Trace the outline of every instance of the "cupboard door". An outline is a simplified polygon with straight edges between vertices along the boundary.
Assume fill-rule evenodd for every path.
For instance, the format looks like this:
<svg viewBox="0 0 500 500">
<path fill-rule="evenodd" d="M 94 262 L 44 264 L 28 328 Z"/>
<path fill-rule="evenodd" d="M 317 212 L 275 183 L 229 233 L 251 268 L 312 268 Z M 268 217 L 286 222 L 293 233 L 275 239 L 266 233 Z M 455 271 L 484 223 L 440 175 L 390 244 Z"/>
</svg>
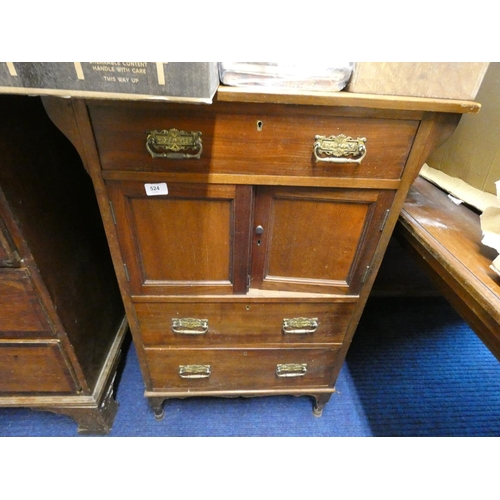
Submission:
<svg viewBox="0 0 500 500">
<path fill-rule="evenodd" d="M 109 181 L 107 185 L 115 213 L 117 232 L 129 277 L 132 294 L 158 295 L 171 294 L 221 294 L 246 293 L 248 280 L 250 211 L 252 204 L 252 189 L 246 186 L 172 183 L 158 187 L 163 194 L 147 195 L 145 183 L 132 181 Z"/>
<path fill-rule="evenodd" d="M 255 203 L 255 215 L 252 242 L 252 276 L 251 287 L 272 290 L 344 294 L 358 294 L 376 247 L 387 211 L 395 194 L 391 191 L 348 189 L 322 189 L 266 186 L 257 188 Z"/>
</svg>

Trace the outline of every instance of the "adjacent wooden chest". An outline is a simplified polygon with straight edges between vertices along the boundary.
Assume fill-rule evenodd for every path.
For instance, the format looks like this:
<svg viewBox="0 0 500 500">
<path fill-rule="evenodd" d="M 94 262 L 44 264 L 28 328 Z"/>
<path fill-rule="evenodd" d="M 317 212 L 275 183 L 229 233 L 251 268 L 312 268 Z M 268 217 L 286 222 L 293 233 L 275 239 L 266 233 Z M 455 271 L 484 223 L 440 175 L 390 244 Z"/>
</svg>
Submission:
<svg viewBox="0 0 500 500">
<path fill-rule="evenodd" d="M 121 347 L 127 328 L 123 305 L 90 180 L 81 166 L 81 161 L 74 149 L 48 118 L 40 99 L 21 96 L 0 96 L 0 407 L 25 407 L 65 414 L 77 421 L 79 432 L 85 434 L 107 434 L 111 428 L 117 408 L 113 388 Z"/>
</svg>

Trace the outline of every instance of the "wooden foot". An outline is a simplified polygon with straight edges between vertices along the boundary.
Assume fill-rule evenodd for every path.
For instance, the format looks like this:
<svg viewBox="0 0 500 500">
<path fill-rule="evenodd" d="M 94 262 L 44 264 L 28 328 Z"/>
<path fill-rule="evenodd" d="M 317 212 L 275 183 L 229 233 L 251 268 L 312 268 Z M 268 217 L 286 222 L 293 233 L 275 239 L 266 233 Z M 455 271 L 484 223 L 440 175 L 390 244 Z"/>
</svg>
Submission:
<svg viewBox="0 0 500 500">
<path fill-rule="evenodd" d="M 81 435 L 107 435 L 111 430 L 118 407 L 118 403 L 113 399 L 108 402 L 105 407 L 103 407 L 96 409 L 85 410 L 83 409 L 79 410 L 77 414 L 71 415 L 78 424 L 78 433 Z"/>
<path fill-rule="evenodd" d="M 328 401 L 330 400 L 331 394 L 329 393 L 327 394 L 322 394 L 314 396 L 315 400 L 315 403 L 313 409 L 313 415 L 316 417 L 321 417 L 325 406 Z"/>
<path fill-rule="evenodd" d="M 150 406 L 153 410 L 155 419 L 159 421 L 163 419 L 165 414 L 163 406 L 164 402 L 164 398 L 156 398 L 152 397 L 154 398 L 148 398 L 148 399 Z"/>
<path fill-rule="evenodd" d="M 111 430 L 118 408 L 118 404 L 114 398 L 112 385 L 111 384 L 106 395 L 99 406 L 92 407 L 75 407 L 71 408 L 67 407 L 51 408 L 32 408 L 36 410 L 43 410 L 66 415 L 72 418 L 78 425 L 78 433 L 81 435 L 107 435 Z"/>
<path fill-rule="evenodd" d="M 321 407 L 317 404 L 316 403 L 313 409 L 313 415 L 316 417 L 321 417 L 325 406 Z"/>
</svg>

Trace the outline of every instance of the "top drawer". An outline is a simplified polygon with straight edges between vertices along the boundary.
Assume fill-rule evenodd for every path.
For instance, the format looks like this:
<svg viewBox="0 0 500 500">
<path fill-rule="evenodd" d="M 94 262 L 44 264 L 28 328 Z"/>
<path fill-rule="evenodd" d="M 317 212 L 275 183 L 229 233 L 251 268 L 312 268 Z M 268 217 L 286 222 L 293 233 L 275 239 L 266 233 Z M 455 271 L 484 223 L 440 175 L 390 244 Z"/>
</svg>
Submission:
<svg viewBox="0 0 500 500">
<path fill-rule="evenodd" d="M 399 179 L 401 175 L 417 129 L 419 121 L 371 117 L 337 116 L 335 108 L 254 104 L 216 103 L 208 106 L 156 103 L 121 103 L 93 102 L 88 105 L 103 169 L 203 173 L 220 173 L 260 175 L 319 176 L 357 178 Z M 168 131 L 172 129 L 187 132 L 188 136 L 182 139 L 162 134 L 156 136 L 156 144 L 163 143 L 163 147 L 156 147 L 151 139 L 153 153 L 167 153 L 171 156 L 183 141 L 191 144 L 193 148 L 178 151 L 195 157 L 201 149 L 201 157 L 184 159 L 151 156 L 145 145 L 150 131 Z M 327 144 L 330 155 L 315 147 L 316 136 L 333 137 Z M 339 149 L 359 148 L 359 152 L 340 157 L 335 157 Z M 173 149 L 165 149 L 166 144 Z"/>
</svg>

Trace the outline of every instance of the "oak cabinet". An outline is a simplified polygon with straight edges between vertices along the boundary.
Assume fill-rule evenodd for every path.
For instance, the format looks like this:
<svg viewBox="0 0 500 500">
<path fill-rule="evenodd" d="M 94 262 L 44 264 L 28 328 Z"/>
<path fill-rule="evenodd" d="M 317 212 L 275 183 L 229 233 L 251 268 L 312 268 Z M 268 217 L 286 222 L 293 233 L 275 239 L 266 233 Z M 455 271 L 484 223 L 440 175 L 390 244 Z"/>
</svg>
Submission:
<svg viewBox="0 0 500 500">
<path fill-rule="evenodd" d="M 77 147 L 94 184 L 146 388 L 145 394 L 159 419 L 163 414 L 163 400 L 174 397 L 209 396 L 309 395 L 315 399 L 314 414 L 320 415 L 331 394 L 409 186 L 431 150 L 451 133 L 463 112 L 476 112 L 480 107 L 474 103 L 340 94 L 270 93 L 263 91 L 220 88 L 212 105 L 202 106 L 174 103 L 44 99 L 49 115 Z"/>
</svg>

